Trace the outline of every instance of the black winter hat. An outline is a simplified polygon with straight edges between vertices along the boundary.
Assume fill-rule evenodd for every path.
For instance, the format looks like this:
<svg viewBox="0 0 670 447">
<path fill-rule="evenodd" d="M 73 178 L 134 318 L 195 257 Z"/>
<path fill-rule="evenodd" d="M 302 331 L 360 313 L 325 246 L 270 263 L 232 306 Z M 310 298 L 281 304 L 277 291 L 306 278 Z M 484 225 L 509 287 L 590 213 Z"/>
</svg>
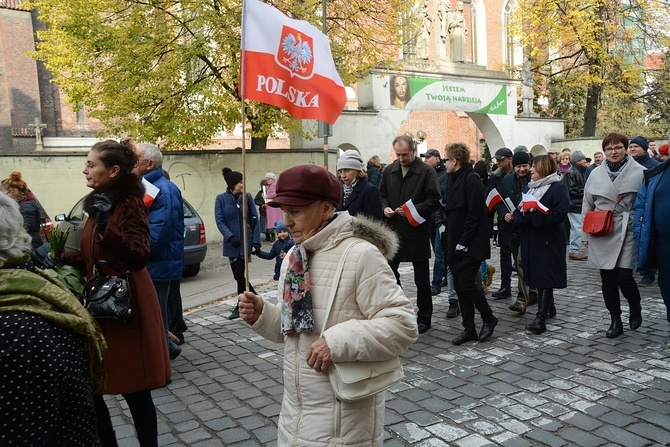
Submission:
<svg viewBox="0 0 670 447">
<path fill-rule="evenodd" d="M 243 175 L 239 172 L 230 170 L 232 169 L 225 167 L 222 170 L 222 174 L 227 184 L 227 188 L 231 191 L 234 187 L 234 186 L 243 180 Z"/>
</svg>

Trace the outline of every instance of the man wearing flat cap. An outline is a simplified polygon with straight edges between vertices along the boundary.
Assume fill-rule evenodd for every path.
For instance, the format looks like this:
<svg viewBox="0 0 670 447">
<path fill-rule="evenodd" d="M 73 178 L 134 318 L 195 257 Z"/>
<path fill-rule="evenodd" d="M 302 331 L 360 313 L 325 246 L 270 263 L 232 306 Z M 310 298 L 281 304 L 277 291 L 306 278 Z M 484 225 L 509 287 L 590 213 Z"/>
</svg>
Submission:
<svg viewBox="0 0 670 447">
<path fill-rule="evenodd" d="M 513 239 L 513 233 L 512 224 L 505 221 L 505 216 L 509 211 L 503 202 L 499 202 L 493 210 L 497 213 L 498 231 L 498 243 L 500 247 L 500 261 L 501 283 L 500 289 L 492 293 L 492 298 L 511 298 L 512 253 L 510 243 Z M 491 182 L 498 192 L 502 193 L 503 188 L 502 183 L 504 178 L 508 175 L 513 172 L 513 159 L 514 153 L 509 148 L 503 147 L 496 151 L 494 157 L 499 167 L 491 177 Z"/>
<path fill-rule="evenodd" d="M 430 330 L 433 309 L 431 292 L 429 260 L 431 256 L 430 233 L 430 223 L 433 214 L 440 206 L 441 192 L 436 171 L 418 157 L 414 140 L 404 134 L 395 138 L 392 143 L 397 159 L 384 170 L 380 187 L 384 215 L 389 225 L 400 237 L 400 248 L 397 255 L 389 262 L 400 285 L 400 276 L 398 270 L 400 262 L 413 262 L 414 280 L 417 290 L 417 305 L 418 309 L 417 320 L 420 334 Z"/>
<path fill-rule="evenodd" d="M 384 438 L 383 419 L 385 408 L 385 392 L 379 393 L 352 403 L 337 400 L 327 375 L 333 362 L 369 362 L 389 360 L 405 352 L 418 336 L 413 307 L 398 285 L 386 260 L 394 256 L 397 249 L 397 237 L 387 228 L 378 222 L 344 212 L 333 212 L 341 200 L 341 187 L 336 177 L 322 168 L 314 165 L 301 165 L 282 171 L 277 182 L 276 197 L 267 205 L 282 208 L 285 225 L 293 235 L 296 244 L 283 259 L 279 281 L 278 304 L 271 303 L 250 292 L 245 292 L 238 297 L 241 316 L 255 332 L 272 341 L 284 344 L 284 391 L 278 423 L 277 445 L 358 445 L 381 446 Z"/>
</svg>

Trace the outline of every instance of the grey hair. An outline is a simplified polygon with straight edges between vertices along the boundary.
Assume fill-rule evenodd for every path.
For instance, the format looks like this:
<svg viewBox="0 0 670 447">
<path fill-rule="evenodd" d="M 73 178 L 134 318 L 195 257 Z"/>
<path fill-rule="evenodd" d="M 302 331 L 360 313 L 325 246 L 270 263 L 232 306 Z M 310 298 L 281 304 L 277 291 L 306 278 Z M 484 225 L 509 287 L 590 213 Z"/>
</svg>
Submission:
<svg viewBox="0 0 670 447">
<path fill-rule="evenodd" d="M 157 166 L 162 167 L 163 161 L 163 156 L 160 150 L 156 145 L 149 143 L 141 143 L 136 146 L 143 148 L 145 150 L 143 160 L 152 160 Z"/>
<path fill-rule="evenodd" d="M 17 259 L 30 252 L 32 247 L 31 242 L 32 239 L 23 226 L 24 221 L 19 209 L 18 203 L 10 197 L 4 194 L 0 194 L 0 266 L 4 266 L 8 260 Z"/>
</svg>

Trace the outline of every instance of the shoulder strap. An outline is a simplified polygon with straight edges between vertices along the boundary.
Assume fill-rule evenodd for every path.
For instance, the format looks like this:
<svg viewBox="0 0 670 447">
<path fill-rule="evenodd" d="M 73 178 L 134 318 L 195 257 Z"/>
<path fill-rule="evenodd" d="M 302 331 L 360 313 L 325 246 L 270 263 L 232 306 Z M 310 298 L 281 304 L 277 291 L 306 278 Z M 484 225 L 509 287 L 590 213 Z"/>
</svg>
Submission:
<svg viewBox="0 0 670 447">
<path fill-rule="evenodd" d="M 334 277 L 333 283 L 330 290 L 328 297 L 328 303 L 327 307 L 326 312 L 319 337 L 322 337 L 325 330 L 326 326 L 332 307 L 341 276 L 343 269 L 344 264 L 346 260 L 348 253 L 353 246 L 361 242 L 357 240 L 350 244 L 345 250 L 341 257 L 336 270 Z"/>
</svg>

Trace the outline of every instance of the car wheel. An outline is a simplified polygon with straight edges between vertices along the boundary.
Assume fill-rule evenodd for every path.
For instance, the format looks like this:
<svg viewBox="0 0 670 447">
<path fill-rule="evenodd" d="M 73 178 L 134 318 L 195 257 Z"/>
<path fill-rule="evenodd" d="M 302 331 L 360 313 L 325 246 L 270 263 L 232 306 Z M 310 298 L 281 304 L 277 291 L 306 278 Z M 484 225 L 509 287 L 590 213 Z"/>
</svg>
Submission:
<svg viewBox="0 0 670 447">
<path fill-rule="evenodd" d="M 195 276 L 199 273 L 200 267 L 200 263 L 196 263 L 198 264 L 194 264 L 185 266 L 183 274 L 184 277 L 191 277 Z"/>
</svg>

